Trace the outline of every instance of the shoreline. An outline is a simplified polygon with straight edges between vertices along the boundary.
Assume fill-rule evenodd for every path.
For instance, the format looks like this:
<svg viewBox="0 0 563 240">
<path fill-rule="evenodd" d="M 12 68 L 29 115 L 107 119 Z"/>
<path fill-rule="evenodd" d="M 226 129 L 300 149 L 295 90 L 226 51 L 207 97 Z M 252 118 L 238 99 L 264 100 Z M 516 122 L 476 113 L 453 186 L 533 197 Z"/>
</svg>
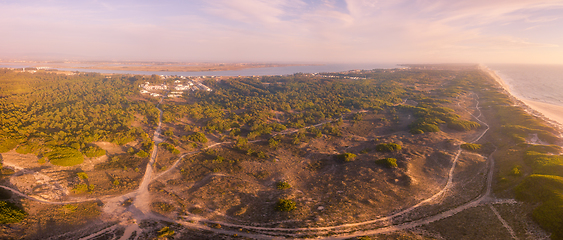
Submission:
<svg viewBox="0 0 563 240">
<path fill-rule="evenodd" d="M 559 133 L 559 134 L 563 136 L 563 106 L 554 105 L 549 103 L 532 100 L 517 96 L 517 95 L 510 91 L 510 86 L 493 70 L 481 64 L 478 68 L 495 80 L 503 89 L 509 96 L 519 102 L 526 111 L 535 116 L 540 118 L 556 129 Z"/>
</svg>

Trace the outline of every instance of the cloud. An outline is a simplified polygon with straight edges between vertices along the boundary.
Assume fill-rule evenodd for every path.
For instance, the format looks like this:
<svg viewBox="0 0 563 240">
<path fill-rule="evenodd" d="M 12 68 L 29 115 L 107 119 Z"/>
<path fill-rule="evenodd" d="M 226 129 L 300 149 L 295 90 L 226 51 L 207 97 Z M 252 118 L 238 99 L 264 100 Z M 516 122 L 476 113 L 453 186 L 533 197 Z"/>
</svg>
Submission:
<svg viewBox="0 0 563 240">
<path fill-rule="evenodd" d="M 436 0 L 220 0 L 176 2 L 167 1 L 157 4 L 119 1 L 63 2 L 54 0 L 47 3 L 40 1 L 25 4 L 16 2 L 0 4 L 0 21 L 7 23 L 0 26 L 0 31 L 6 33 L 0 40 L 0 52 L 18 53 L 22 48 L 39 52 L 59 52 L 74 53 L 101 58 L 107 55 L 113 58 L 168 59 L 219 61 L 226 59 L 234 61 L 306 61 L 357 62 L 471 60 L 479 60 L 479 56 L 486 58 L 506 59 L 505 55 L 492 56 L 491 52 L 507 51 L 524 52 L 541 52 L 547 49 L 558 50 L 563 41 L 554 34 L 561 28 L 562 1 L 504 0 L 462 0 L 458 1 Z"/>
</svg>

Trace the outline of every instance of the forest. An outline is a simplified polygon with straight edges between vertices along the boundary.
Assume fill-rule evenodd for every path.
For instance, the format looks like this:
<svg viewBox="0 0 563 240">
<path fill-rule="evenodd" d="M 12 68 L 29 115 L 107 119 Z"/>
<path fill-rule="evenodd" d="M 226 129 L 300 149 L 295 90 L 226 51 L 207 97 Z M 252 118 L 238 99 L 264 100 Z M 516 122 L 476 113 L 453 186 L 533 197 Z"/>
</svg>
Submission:
<svg viewBox="0 0 563 240">
<path fill-rule="evenodd" d="M 157 123 L 159 112 L 152 101 L 134 101 L 130 98 L 138 93 L 137 85 L 146 80 L 144 77 L 119 75 L 106 76 L 95 73 L 82 73 L 70 76 L 46 72 L 38 72 L 33 74 L 0 69 L 0 115 L 0 153 L 16 148 L 17 153 L 32 153 L 41 157 L 48 157 L 53 164 L 67 166 L 74 165 L 83 162 L 83 155 L 90 157 L 104 154 L 97 147 L 89 144 L 98 141 L 107 141 L 121 145 L 139 138 L 148 139 L 148 135 L 142 128 L 131 126 L 135 113 L 144 116 L 149 126 Z"/>
</svg>

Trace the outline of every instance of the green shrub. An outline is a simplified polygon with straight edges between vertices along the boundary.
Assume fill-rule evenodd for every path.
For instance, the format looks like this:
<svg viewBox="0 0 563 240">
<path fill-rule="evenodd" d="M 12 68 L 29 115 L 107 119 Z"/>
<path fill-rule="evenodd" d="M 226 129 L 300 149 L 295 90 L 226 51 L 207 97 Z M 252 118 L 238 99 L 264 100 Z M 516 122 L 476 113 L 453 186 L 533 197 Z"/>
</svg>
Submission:
<svg viewBox="0 0 563 240">
<path fill-rule="evenodd" d="M 135 149 L 132 147 L 130 147 L 127 151 L 127 153 L 131 155 L 135 154 Z"/>
<path fill-rule="evenodd" d="M 357 155 L 352 153 L 344 153 L 339 155 L 338 154 L 338 158 L 342 160 L 347 162 L 354 161 L 356 159 Z"/>
<path fill-rule="evenodd" d="M 196 132 L 188 136 L 188 139 L 191 141 L 203 143 L 206 143 L 208 140 L 204 134 L 200 132 Z"/>
<path fill-rule="evenodd" d="M 275 210 L 289 212 L 295 209 L 296 209 L 296 204 L 293 200 L 285 199 L 279 199 L 275 207 Z"/>
<path fill-rule="evenodd" d="M 517 176 L 521 176 L 522 174 L 522 166 L 518 165 L 517 165 L 513 167 L 510 172 L 510 175 Z"/>
<path fill-rule="evenodd" d="M 94 145 L 86 147 L 82 150 L 83 154 L 87 156 L 85 157 L 100 157 L 105 155 L 106 153 L 106 151 L 99 147 Z"/>
<path fill-rule="evenodd" d="M 159 233 L 158 238 L 161 239 L 168 239 L 168 237 L 171 237 L 176 233 L 168 227 L 166 227 L 168 226 L 164 227 L 160 230 L 157 232 Z"/>
<path fill-rule="evenodd" d="M 279 144 L 279 141 L 277 141 L 273 138 L 270 138 L 268 141 L 268 146 L 273 149 L 277 149 Z"/>
<path fill-rule="evenodd" d="M 138 155 L 136 156 L 143 158 L 149 157 L 149 154 L 143 150 L 141 150 L 135 154 Z"/>
<path fill-rule="evenodd" d="M 285 190 L 291 188 L 290 184 L 288 182 L 284 181 L 281 181 L 277 183 L 276 186 L 278 190 Z"/>
<path fill-rule="evenodd" d="M 45 154 L 46 157 L 49 158 L 50 162 L 55 165 L 62 166 L 72 166 L 77 165 L 83 163 L 84 159 L 84 157 L 80 151 L 76 149 L 67 147 L 54 147 L 52 151 Z"/>
<path fill-rule="evenodd" d="M 27 213 L 12 203 L 4 201 L 0 201 L 0 224 L 15 223 L 22 221 L 27 215 Z"/>
<path fill-rule="evenodd" d="M 76 184 L 72 190 L 73 193 L 78 194 L 84 193 L 87 192 L 91 192 L 94 188 L 94 186 L 93 185 L 81 184 Z"/>
<path fill-rule="evenodd" d="M 167 143 L 163 142 L 158 145 L 162 147 L 163 147 L 170 152 L 174 154 L 179 154 L 180 152 L 180 151 L 176 149 L 174 145 Z"/>
<path fill-rule="evenodd" d="M 163 135 L 164 133 L 164 136 L 170 137 L 174 135 L 174 133 L 172 129 L 168 129 L 170 130 L 164 131 Z"/>
<path fill-rule="evenodd" d="M 83 172 L 78 172 L 77 175 L 79 178 L 84 180 L 88 179 L 88 177 L 87 173 Z"/>
<path fill-rule="evenodd" d="M 394 158 L 383 158 L 385 159 L 381 159 L 374 161 L 378 164 L 384 166 L 388 168 L 394 168 L 398 167 L 397 162 L 398 161 Z"/>
<path fill-rule="evenodd" d="M 248 139 L 243 137 L 240 137 L 236 139 L 235 143 L 235 147 L 242 150 L 243 149 L 247 147 L 248 143 Z"/>
<path fill-rule="evenodd" d="M 395 143 L 382 143 L 384 144 L 379 144 L 376 146 L 376 150 L 380 152 L 392 152 L 397 151 L 402 149 L 403 148 L 399 145 Z"/>
<path fill-rule="evenodd" d="M 470 151 L 471 151 L 475 152 L 480 150 L 482 146 L 481 144 L 464 143 L 463 145 L 462 143 L 460 147 L 465 150 Z"/>
</svg>

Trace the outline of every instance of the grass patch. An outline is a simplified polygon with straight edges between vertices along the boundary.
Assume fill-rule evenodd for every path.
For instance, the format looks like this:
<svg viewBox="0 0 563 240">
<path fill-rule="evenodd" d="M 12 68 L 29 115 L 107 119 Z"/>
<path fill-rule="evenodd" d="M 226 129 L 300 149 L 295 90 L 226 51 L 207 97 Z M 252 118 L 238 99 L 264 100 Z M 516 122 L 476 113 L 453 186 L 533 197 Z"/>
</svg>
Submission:
<svg viewBox="0 0 563 240">
<path fill-rule="evenodd" d="M 67 147 L 54 147 L 52 151 L 45 154 L 45 155 L 49 160 L 52 164 L 60 166 L 72 166 L 77 165 L 83 163 L 84 159 L 84 157 L 80 151 L 76 149 Z"/>
<path fill-rule="evenodd" d="M 542 175 L 535 174 L 529 176 L 515 189 L 516 197 L 520 200 L 534 202 L 541 202 L 540 206 L 533 210 L 533 214 L 534 220 L 538 222 L 542 227 L 552 232 L 551 239 L 563 239 L 563 178 L 558 176 Z"/>
<path fill-rule="evenodd" d="M 18 144 L 18 142 L 17 141 L 13 139 L 8 138 L 6 139 L 0 139 L 0 153 L 8 152 L 9 151 L 15 148 Z"/>
</svg>

